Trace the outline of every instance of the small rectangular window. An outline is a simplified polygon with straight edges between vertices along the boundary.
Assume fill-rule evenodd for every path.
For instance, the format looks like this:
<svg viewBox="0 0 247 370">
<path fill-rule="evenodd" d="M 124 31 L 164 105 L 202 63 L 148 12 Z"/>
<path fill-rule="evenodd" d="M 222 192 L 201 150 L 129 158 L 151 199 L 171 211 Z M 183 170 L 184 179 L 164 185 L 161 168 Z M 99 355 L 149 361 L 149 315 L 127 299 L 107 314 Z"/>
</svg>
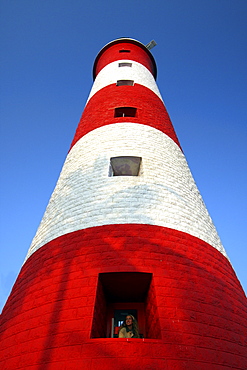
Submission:
<svg viewBox="0 0 247 370">
<path fill-rule="evenodd" d="M 123 50 L 119 50 L 119 53 L 130 53 L 130 50 L 129 50 L 121 49 Z"/>
<path fill-rule="evenodd" d="M 134 85 L 134 81 L 132 80 L 118 80 L 116 84 L 118 86 L 123 86 L 125 85 L 132 86 Z"/>
<path fill-rule="evenodd" d="M 122 62 L 117 65 L 120 67 L 132 67 L 132 63 L 126 62 Z"/>
<path fill-rule="evenodd" d="M 136 115 L 137 108 L 131 107 L 118 107 L 120 108 L 115 108 L 115 115 L 113 116 L 118 117 L 135 117 Z"/>
<path fill-rule="evenodd" d="M 139 174 L 140 166 L 142 158 L 141 157 L 131 156 L 121 156 L 119 157 L 114 157 L 110 158 L 110 168 L 109 175 L 110 177 L 115 176 L 138 176 Z"/>
</svg>

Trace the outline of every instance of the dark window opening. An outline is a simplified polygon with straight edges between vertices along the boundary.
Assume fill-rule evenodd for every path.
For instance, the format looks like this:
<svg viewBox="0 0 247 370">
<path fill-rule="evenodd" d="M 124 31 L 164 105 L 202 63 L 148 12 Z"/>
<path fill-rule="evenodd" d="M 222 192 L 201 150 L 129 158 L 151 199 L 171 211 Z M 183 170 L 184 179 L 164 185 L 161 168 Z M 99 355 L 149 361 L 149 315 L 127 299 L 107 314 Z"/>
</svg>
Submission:
<svg viewBox="0 0 247 370">
<path fill-rule="evenodd" d="M 123 86 L 125 85 L 132 86 L 134 85 L 134 81 L 132 80 L 118 80 L 116 84 L 118 86 Z"/>
<path fill-rule="evenodd" d="M 120 108 L 115 108 L 115 115 L 113 116 L 118 117 L 136 117 L 137 108 L 131 107 L 118 107 Z"/>
<path fill-rule="evenodd" d="M 122 62 L 117 65 L 120 67 L 132 67 L 132 63 L 126 62 Z"/>
<path fill-rule="evenodd" d="M 110 158 L 110 167 L 109 176 L 138 176 L 139 174 L 141 161 L 142 157 L 130 156 L 121 156 L 117 157 L 114 157 Z"/>
<path fill-rule="evenodd" d="M 130 50 L 129 50 L 121 49 L 123 50 L 119 50 L 119 53 L 130 53 Z"/>
<path fill-rule="evenodd" d="M 127 308 L 123 308 L 121 309 L 115 309 L 114 312 L 114 328 L 119 328 L 123 323 L 126 316 L 129 315 L 133 315 L 136 319 L 138 323 L 138 311 L 137 309 Z M 113 334 L 115 337 L 118 333 L 117 332 L 118 330 L 116 329 Z"/>
<path fill-rule="evenodd" d="M 98 283 L 95 303 L 91 337 L 94 338 L 118 338 L 119 326 L 128 314 L 132 314 L 137 319 L 139 328 L 140 337 L 157 339 L 161 339 L 161 334 L 154 285 L 151 273 L 133 272 L 116 272 L 112 273 L 100 273 L 98 277 Z"/>
</svg>

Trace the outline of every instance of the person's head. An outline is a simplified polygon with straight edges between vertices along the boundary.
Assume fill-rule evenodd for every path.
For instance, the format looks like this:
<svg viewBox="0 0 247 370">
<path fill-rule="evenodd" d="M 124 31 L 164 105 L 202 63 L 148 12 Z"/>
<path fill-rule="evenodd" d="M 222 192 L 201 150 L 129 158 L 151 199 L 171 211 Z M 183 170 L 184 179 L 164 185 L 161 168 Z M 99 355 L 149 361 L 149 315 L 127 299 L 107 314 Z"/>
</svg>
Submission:
<svg viewBox="0 0 247 370">
<path fill-rule="evenodd" d="M 128 314 L 125 318 L 125 319 L 123 323 L 120 328 L 125 327 L 127 327 L 132 330 L 135 336 L 139 338 L 139 332 L 138 325 L 137 321 L 133 315 Z"/>
<path fill-rule="evenodd" d="M 125 319 L 125 325 L 129 327 L 133 325 L 133 321 L 135 320 L 133 316 L 131 315 L 127 315 Z"/>
</svg>

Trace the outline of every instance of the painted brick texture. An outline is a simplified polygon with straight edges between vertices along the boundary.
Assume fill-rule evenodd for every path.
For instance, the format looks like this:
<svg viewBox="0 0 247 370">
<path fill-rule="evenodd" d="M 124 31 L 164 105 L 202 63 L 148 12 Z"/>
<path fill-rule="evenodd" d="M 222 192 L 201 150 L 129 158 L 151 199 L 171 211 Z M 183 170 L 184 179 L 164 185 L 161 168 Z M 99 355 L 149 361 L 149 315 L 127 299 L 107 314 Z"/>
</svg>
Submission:
<svg viewBox="0 0 247 370">
<path fill-rule="evenodd" d="M 94 79 L 100 71 L 107 65 L 115 61 L 120 60 L 126 60 L 126 59 L 138 62 L 147 68 L 154 76 L 156 79 L 156 75 L 157 71 L 156 68 L 156 64 L 152 55 L 144 46 L 138 42 L 136 44 L 135 40 L 134 42 L 123 42 L 116 44 L 109 45 L 102 49 L 96 58 L 94 65 L 93 74 Z M 129 52 L 119 52 L 119 50 L 129 50 Z"/>
<path fill-rule="evenodd" d="M 89 227 L 111 224 L 135 223 L 152 224 L 171 228 L 189 233 L 200 238 L 219 250 L 226 255 L 218 235 L 195 183 L 184 156 L 177 144 L 170 138 L 158 130 L 149 126 L 131 122 L 123 122 L 104 126 L 90 132 L 79 140 L 69 153 L 59 179 L 34 240 L 29 251 L 28 256 L 40 247 L 55 238 L 64 234 Z M 130 155 L 143 157 L 139 176 L 121 176 L 109 177 L 110 157 Z"/>
<path fill-rule="evenodd" d="M 1 315 L 0 338 L 0 369 L 7 370 L 131 369 L 206 370 L 247 369 L 247 322 L 246 297 L 235 274 L 194 181 L 155 82 L 156 64 L 150 52 L 138 40 L 114 40 L 103 48 L 96 58 L 93 73 L 95 81 L 57 184 L 23 266 Z M 139 309 L 138 318 L 144 339 L 109 339 L 113 309 L 131 309 L 131 303 Z M 111 176 L 110 158 L 116 156 L 137 156 L 142 158 L 139 176 Z M 115 107 L 133 107 L 137 109 L 135 117 L 115 117 Z M 130 287 L 121 290 L 120 300 L 106 292 L 106 283 L 113 291 L 138 276 Z M 115 86 L 118 79 L 134 80 L 134 86 Z M 133 62 L 133 67 L 118 68 L 118 60 Z M 144 288 L 143 296 L 136 294 L 138 289 L 140 280 Z M 131 289 L 136 301 L 126 299 Z"/>
<path fill-rule="evenodd" d="M 111 225 L 86 229 L 65 235 L 52 241 L 35 252 L 25 263 L 14 286 L 1 316 L 0 359 L 0 369 L 76 369 L 80 368 L 97 369 L 125 368 L 136 369 L 246 369 L 247 364 L 246 337 L 247 324 L 246 297 L 228 260 L 214 248 L 201 240 L 181 232 L 156 226 L 135 224 L 131 225 Z M 149 295 L 150 304 L 146 308 L 147 323 L 150 329 L 146 338 L 133 340 L 103 338 L 91 339 L 91 332 L 98 278 L 99 273 L 116 271 L 131 272 L 148 272 L 153 274 Z M 153 339 L 154 330 L 159 326 L 161 333 L 161 339 Z M 156 324 L 152 323 L 151 316 L 158 316 Z M 158 315 L 152 310 L 152 306 L 157 306 Z M 100 320 L 104 323 L 104 311 Z M 151 305 L 152 299 L 157 301 Z"/>
<path fill-rule="evenodd" d="M 160 93 L 154 78 L 150 71 L 140 63 L 129 60 L 123 60 L 126 62 L 131 63 L 131 67 L 126 66 L 122 67 L 119 67 L 119 63 L 123 61 L 119 61 L 113 62 L 107 65 L 100 71 L 95 80 L 90 93 L 88 100 L 98 91 L 104 87 L 111 84 L 116 84 L 118 80 L 133 80 L 134 84 L 138 84 L 144 86 L 152 91 L 162 100 Z"/>
<path fill-rule="evenodd" d="M 83 113 L 71 145 L 71 147 L 83 136 L 95 129 L 103 126 L 120 122 L 133 122 L 149 126 L 157 129 L 164 133 L 174 140 L 174 142 L 180 145 L 169 116 L 165 107 L 161 99 L 152 91 L 148 88 L 142 85 L 136 84 L 133 86 L 116 86 L 116 84 L 112 84 L 103 88 L 93 95 L 86 106 Z M 137 112 L 136 117 L 114 117 L 114 109 L 117 107 L 133 107 L 137 108 Z"/>
</svg>

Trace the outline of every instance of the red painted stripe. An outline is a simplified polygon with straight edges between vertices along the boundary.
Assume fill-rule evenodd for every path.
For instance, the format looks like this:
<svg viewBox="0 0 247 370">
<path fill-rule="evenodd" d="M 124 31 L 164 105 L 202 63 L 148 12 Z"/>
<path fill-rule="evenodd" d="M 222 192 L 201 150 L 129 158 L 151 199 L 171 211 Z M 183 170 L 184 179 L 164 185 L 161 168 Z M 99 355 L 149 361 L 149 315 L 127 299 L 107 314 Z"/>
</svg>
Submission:
<svg viewBox="0 0 247 370">
<path fill-rule="evenodd" d="M 59 237 L 36 251 L 24 264 L 1 316 L 1 336 L 0 365 L 1 369 L 45 369 L 49 365 L 52 369 L 75 368 L 99 369 L 120 368 L 151 368 L 155 363 L 155 369 L 202 369 L 225 368 L 246 369 L 247 359 L 246 326 L 247 328 L 246 297 L 228 260 L 217 250 L 201 240 L 190 235 L 170 229 L 148 225 L 133 224 L 129 225 L 112 225 L 90 228 Z M 153 277 L 145 313 L 150 336 L 143 341 L 138 338 L 128 342 L 123 339 L 90 339 L 94 312 L 98 274 L 115 271 L 152 273 Z M 98 311 L 100 325 L 106 320 L 103 307 Z M 154 339 L 156 329 L 160 329 L 161 339 Z"/>
<path fill-rule="evenodd" d="M 87 104 L 85 108 L 80 121 L 74 138 L 71 147 L 83 136 L 89 132 L 95 129 L 103 126 L 120 122 L 132 122 L 147 125 L 161 131 L 173 139 L 176 144 L 180 146 L 178 139 L 167 111 L 163 103 L 157 95 L 145 86 L 137 84 L 133 86 L 116 86 L 114 83 L 103 88 L 93 95 Z M 137 113 L 136 117 L 114 117 L 114 109 L 118 107 L 125 107 L 123 106 L 137 108 Z"/>
<path fill-rule="evenodd" d="M 109 44 L 105 46 L 96 58 L 94 65 L 93 75 L 94 79 L 100 71 L 108 64 L 118 60 L 126 60 L 135 61 L 142 64 L 153 74 L 155 78 L 157 73 L 155 60 L 152 55 L 145 47 L 145 46 L 134 40 L 131 42 L 123 42 L 117 41 Z"/>
</svg>

